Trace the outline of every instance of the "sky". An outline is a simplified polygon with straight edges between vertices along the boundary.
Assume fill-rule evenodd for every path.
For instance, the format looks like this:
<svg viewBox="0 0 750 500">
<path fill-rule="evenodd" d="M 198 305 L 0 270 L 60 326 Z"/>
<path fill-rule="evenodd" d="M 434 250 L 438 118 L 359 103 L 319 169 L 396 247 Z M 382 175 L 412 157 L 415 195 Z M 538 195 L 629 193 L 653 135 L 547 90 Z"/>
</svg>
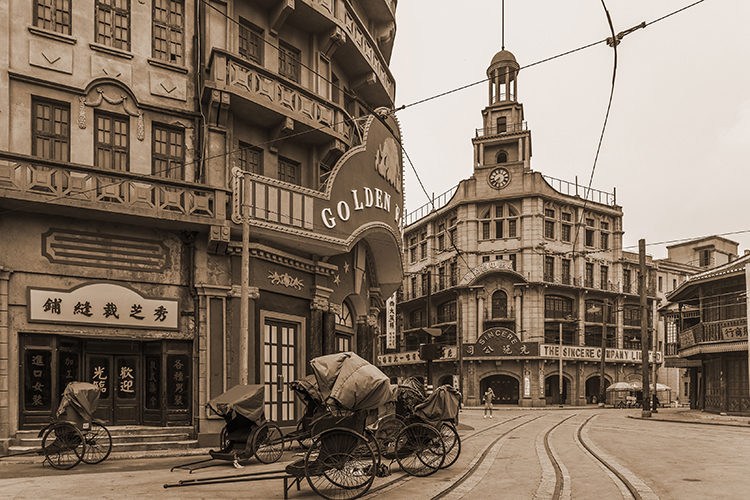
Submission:
<svg viewBox="0 0 750 500">
<path fill-rule="evenodd" d="M 612 104 L 592 182 L 592 189 L 616 193 L 616 202 L 623 208 L 623 249 L 637 253 L 639 239 L 646 239 L 647 253 L 658 259 L 667 257 L 666 244 L 717 234 L 738 242 L 740 256 L 750 246 L 750 43 L 746 35 L 750 18 L 750 3 L 746 0 L 707 0 L 654 23 L 659 18 L 692 4 L 696 0 L 605 0 L 616 34 L 644 22 L 648 25 L 625 36 L 618 46 L 617 71 Z M 397 31 L 390 67 L 396 81 L 396 107 L 407 106 L 397 114 L 405 150 L 428 193 L 441 194 L 472 174 L 472 136 L 482 125 L 481 110 L 489 104 L 487 81 L 419 104 L 411 104 L 485 79 L 489 64 L 502 45 L 502 0 L 399 0 L 396 13 Z M 505 0 L 504 43 L 519 63 L 518 94 L 532 138 L 532 171 L 588 186 L 605 118 L 612 83 L 613 49 L 604 43 L 526 68 L 545 59 L 611 37 L 602 0 Z M 404 162 L 407 210 L 414 210 L 428 201 L 408 161 Z"/>
</svg>

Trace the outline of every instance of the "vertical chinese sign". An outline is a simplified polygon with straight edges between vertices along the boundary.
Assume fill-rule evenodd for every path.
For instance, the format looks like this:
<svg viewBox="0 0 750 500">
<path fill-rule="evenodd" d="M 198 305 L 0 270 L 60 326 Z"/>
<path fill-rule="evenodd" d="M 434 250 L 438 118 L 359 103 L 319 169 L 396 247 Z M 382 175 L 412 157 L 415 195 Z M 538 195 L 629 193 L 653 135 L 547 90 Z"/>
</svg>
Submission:
<svg viewBox="0 0 750 500">
<path fill-rule="evenodd" d="M 90 359 L 91 372 L 89 374 L 91 383 L 99 387 L 101 391 L 100 396 L 100 400 L 105 400 L 110 398 L 111 391 L 110 364 L 110 358 L 106 356 L 92 356 Z"/>
<path fill-rule="evenodd" d="M 161 357 L 158 355 L 148 355 L 146 358 L 146 395 L 145 408 L 155 410 L 160 408 L 161 364 Z"/>
<path fill-rule="evenodd" d="M 51 352 L 46 350 L 26 350 L 26 371 L 24 383 L 24 401 L 26 410 L 34 410 L 47 411 L 51 409 L 51 387 L 52 383 L 51 362 Z"/>
<path fill-rule="evenodd" d="M 117 397 L 120 399 L 134 399 L 136 396 L 136 389 L 137 385 L 136 374 L 137 358 L 130 356 L 123 356 L 116 359 L 116 377 Z"/>
<path fill-rule="evenodd" d="M 173 354 L 167 356 L 167 381 L 168 407 L 174 409 L 187 409 L 190 398 L 189 386 L 190 374 L 189 356 L 185 354 Z"/>
<path fill-rule="evenodd" d="M 386 349 L 396 349 L 396 291 L 394 294 L 388 298 L 386 305 Z"/>
</svg>

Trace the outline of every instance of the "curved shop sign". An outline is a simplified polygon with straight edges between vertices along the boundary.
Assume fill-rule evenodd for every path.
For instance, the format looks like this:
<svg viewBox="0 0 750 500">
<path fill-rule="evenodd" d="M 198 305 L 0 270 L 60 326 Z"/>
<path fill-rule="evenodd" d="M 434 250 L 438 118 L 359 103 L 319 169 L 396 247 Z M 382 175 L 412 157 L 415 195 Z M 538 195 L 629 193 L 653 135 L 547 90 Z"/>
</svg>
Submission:
<svg viewBox="0 0 750 500">
<path fill-rule="evenodd" d="M 339 161 L 331 174 L 331 179 L 326 190 L 327 200 L 318 199 L 315 203 L 315 213 L 322 224 L 321 233 L 329 232 L 344 238 L 359 232 L 366 226 L 386 225 L 398 235 L 403 211 L 402 157 L 401 150 L 397 140 L 399 130 L 398 125 L 392 117 L 388 115 L 381 117 L 369 116 L 364 131 L 364 143 L 348 151 Z"/>
<path fill-rule="evenodd" d="M 33 288 L 28 288 L 28 322 L 95 325 L 115 327 L 161 329 L 172 330 L 178 328 L 178 301 L 173 299 L 153 299 L 144 297 L 130 288 L 110 283 L 95 283 L 68 290 Z"/>
<path fill-rule="evenodd" d="M 515 356 L 538 356 L 539 352 L 539 344 L 532 342 L 521 342 L 517 335 L 513 331 L 506 328 L 499 327 L 489 329 L 483 332 L 475 344 L 464 344 L 464 356 L 473 357 L 492 357 Z"/>
</svg>

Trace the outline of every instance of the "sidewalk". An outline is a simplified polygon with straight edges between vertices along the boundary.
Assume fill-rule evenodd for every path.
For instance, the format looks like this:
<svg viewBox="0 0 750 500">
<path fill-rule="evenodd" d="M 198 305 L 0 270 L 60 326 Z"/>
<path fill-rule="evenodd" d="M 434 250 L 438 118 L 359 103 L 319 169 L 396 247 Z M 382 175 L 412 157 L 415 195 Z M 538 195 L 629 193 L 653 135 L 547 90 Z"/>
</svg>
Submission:
<svg viewBox="0 0 750 500">
<path fill-rule="evenodd" d="M 652 412 L 650 417 L 643 417 L 640 409 L 628 417 L 646 420 L 654 420 L 685 423 L 750 427 L 750 416 L 735 416 L 715 414 L 687 408 L 659 408 L 657 413 Z"/>
</svg>

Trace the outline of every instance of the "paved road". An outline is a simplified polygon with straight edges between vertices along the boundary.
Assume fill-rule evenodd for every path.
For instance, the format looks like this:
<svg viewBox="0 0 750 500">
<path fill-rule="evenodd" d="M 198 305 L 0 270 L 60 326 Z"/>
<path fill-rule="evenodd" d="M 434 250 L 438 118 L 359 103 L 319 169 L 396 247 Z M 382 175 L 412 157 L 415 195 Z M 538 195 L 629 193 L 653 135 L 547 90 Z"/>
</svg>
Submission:
<svg viewBox="0 0 750 500">
<path fill-rule="evenodd" d="M 440 498 L 448 500 L 496 498 L 519 499 L 607 499 L 611 498 L 674 499 L 745 499 L 750 488 L 750 426 L 739 420 L 735 426 L 709 425 L 640 419 L 640 410 L 622 410 L 587 408 L 543 410 L 516 409 L 495 411 L 493 420 L 483 419 L 479 410 L 465 410 L 461 415 L 462 450 L 458 461 L 451 467 L 426 478 L 405 477 L 395 464 L 392 476 L 377 479 L 366 499 L 391 500 L 430 500 Z M 195 461 L 196 457 L 122 460 L 108 460 L 98 465 L 81 464 L 70 471 L 58 471 L 34 462 L 0 461 L 0 499 L 188 499 L 283 498 L 283 483 L 281 479 L 164 489 L 163 484 L 191 478 L 283 469 L 294 457 L 294 451 L 286 451 L 280 463 L 264 465 L 251 461 L 245 469 L 237 470 L 226 464 L 190 474 L 185 470 L 169 471 L 174 465 Z M 296 500 L 318 498 L 304 482 L 300 491 L 290 490 L 289 499 Z M 673 410 L 660 410 L 660 419 L 670 415 Z"/>
</svg>

